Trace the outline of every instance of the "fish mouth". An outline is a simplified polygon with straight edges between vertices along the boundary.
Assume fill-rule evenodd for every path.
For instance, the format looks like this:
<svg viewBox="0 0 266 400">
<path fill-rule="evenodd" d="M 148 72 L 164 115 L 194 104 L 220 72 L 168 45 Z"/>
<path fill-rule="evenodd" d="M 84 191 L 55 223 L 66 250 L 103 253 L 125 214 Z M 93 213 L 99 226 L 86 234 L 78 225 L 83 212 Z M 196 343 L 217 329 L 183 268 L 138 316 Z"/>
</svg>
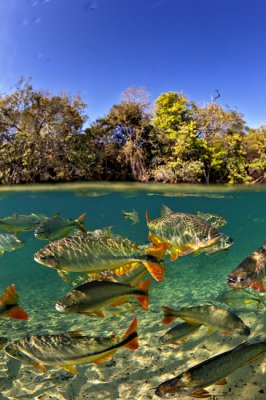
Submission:
<svg viewBox="0 0 266 400">
<path fill-rule="evenodd" d="M 56 310 L 60 312 L 64 312 L 65 311 L 64 306 L 59 303 L 56 303 L 55 308 Z"/>
<path fill-rule="evenodd" d="M 227 281 L 226 279 L 227 284 L 231 285 L 229 284 L 235 284 L 236 283 L 235 279 L 231 278 L 232 277 L 227 277 Z"/>
</svg>

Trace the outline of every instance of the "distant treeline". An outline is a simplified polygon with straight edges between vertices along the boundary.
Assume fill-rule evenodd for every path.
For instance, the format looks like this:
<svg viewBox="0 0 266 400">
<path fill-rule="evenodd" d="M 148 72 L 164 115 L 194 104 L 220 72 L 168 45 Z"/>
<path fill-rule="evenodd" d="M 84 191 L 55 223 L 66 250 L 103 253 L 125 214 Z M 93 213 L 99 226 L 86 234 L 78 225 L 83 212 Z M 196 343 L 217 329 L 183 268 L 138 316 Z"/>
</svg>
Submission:
<svg viewBox="0 0 266 400">
<path fill-rule="evenodd" d="M 30 82 L 22 79 L 18 84 L 15 91 L 11 95 L 0 94 L 0 184 L 105 180 L 120 181 L 141 181 L 207 183 L 241 183 L 266 181 L 266 125 L 256 129 L 248 128 L 241 114 L 234 110 L 217 104 L 219 93 L 210 103 L 202 105 L 190 100 L 182 93 L 168 92 L 160 95 L 153 104 L 149 103 L 147 94 L 143 88 L 130 88 L 123 93 L 121 103 L 112 106 L 108 114 L 92 123 L 87 128 L 83 128 L 88 118 L 85 113 L 86 105 L 78 95 L 72 96 L 65 93 L 56 96 L 44 90 L 34 90 Z"/>
</svg>

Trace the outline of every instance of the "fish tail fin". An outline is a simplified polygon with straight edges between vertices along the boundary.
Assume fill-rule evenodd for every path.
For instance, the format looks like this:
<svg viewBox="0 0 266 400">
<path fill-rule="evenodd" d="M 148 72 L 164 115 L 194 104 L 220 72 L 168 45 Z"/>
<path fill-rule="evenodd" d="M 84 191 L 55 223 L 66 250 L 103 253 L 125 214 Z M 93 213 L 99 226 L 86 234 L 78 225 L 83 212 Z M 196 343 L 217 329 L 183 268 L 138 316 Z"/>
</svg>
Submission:
<svg viewBox="0 0 266 400">
<path fill-rule="evenodd" d="M 138 288 L 146 293 L 145 295 L 140 295 L 136 296 L 136 298 L 140 303 L 142 307 L 145 311 L 148 311 L 148 293 L 149 287 L 152 282 L 151 280 L 147 280 L 143 282 L 141 282 L 137 285 L 137 289 Z"/>
<path fill-rule="evenodd" d="M 177 318 L 176 311 L 166 306 L 162 306 L 163 314 L 164 312 L 164 317 L 161 324 L 166 325 L 170 323 Z"/>
<path fill-rule="evenodd" d="M 160 282 L 164 281 L 163 280 L 163 276 L 165 269 L 164 265 L 155 257 L 151 255 L 146 255 L 146 260 L 143 261 L 143 264 L 154 278 L 156 280 Z"/>
<path fill-rule="evenodd" d="M 76 217 L 75 222 L 79 223 L 78 224 L 78 229 L 82 232 L 86 234 L 87 232 L 86 228 L 83 226 L 85 217 L 86 217 L 86 213 L 81 214 L 77 219 Z"/>
<path fill-rule="evenodd" d="M 16 307 L 13 307 L 1 316 L 5 317 L 12 318 L 20 320 L 26 320 L 30 317 L 29 316 L 24 310 L 24 309 L 18 306 L 14 306 Z"/>
<path fill-rule="evenodd" d="M 19 299 L 19 295 L 17 293 L 15 284 L 12 284 L 6 288 L 2 295 L 0 299 L 0 303 L 3 304 L 7 304 L 11 305 L 13 304 L 17 304 Z"/>
<path fill-rule="evenodd" d="M 149 213 L 147 209 L 146 211 L 146 220 L 147 224 L 150 222 Z"/>
<path fill-rule="evenodd" d="M 125 343 L 124 347 L 131 350 L 135 350 L 139 347 L 138 336 L 136 329 L 137 327 L 137 319 L 135 315 L 129 327 L 123 336 L 123 338 L 127 339 L 129 340 Z"/>
</svg>

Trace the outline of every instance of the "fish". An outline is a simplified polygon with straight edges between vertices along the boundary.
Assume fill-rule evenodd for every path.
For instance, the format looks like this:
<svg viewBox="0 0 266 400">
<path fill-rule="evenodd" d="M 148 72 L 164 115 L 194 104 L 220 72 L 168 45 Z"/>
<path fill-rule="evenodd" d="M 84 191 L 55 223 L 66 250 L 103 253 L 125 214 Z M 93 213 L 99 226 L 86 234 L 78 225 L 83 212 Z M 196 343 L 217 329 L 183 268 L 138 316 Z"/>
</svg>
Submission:
<svg viewBox="0 0 266 400">
<path fill-rule="evenodd" d="M 255 303 L 258 309 L 265 300 L 265 296 L 253 293 L 250 292 L 245 290 L 240 290 L 230 289 L 226 291 L 217 296 L 215 300 L 219 302 L 234 306 L 234 305 L 239 304 L 250 304 Z"/>
<path fill-rule="evenodd" d="M 170 344 L 168 343 L 176 344 L 180 344 L 185 342 L 188 336 L 196 332 L 201 326 L 201 324 L 195 325 L 193 325 L 185 322 L 180 324 L 179 324 L 174 327 L 166 332 L 164 335 L 159 338 L 159 342 L 165 344 Z"/>
<path fill-rule="evenodd" d="M 52 241 L 66 236 L 75 228 L 79 229 L 83 233 L 87 234 L 87 231 L 83 225 L 86 214 L 81 214 L 78 218 L 74 219 L 64 219 L 58 214 L 57 214 L 50 218 L 47 218 L 40 223 L 40 224 L 35 230 L 34 234 L 37 239 L 42 240 L 47 240 Z"/>
<path fill-rule="evenodd" d="M 30 317 L 29 316 L 18 304 L 19 300 L 19 296 L 17 293 L 15 284 L 12 284 L 7 287 L 3 293 L 0 298 L 0 318 L 12 318 L 20 320 L 26 320 Z"/>
<path fill-rule="evenodd" d="M 248 336 L 250 333 L 250 328 L 235 314 L 230 311 L 230 310 L 214 304 L 206 304 L 206 305 L 187 307 L 181 308 L 177 310 L 172 309 L 168 307 L 163 306 L 164 318 L 162 323 L 166 325 L 173 321 L 174 319 L 179 318 L 183 319 L 184 321 L 193 325 L 197 325 L 200 324 L 208 326 L 210 332 L 217 330 L 224 335 L 230 336 L 234 336 L 241 335 Z"/>
<path fill-rule="evenodd" d="M 128 211 L 122 210 L 122 215 L 125 220 L 131 220 L 133 225 L 137 223 L 139 223 L 139 221 L 140 221 L 138 212 L 134 210 L 130 211 Z"/>
<path fill-rule="evenodd" d="M 141 264 L 137 264 L 127 268 L 124 272 L 122 276 L 120 272 L 121 271 L 111 270 L 106 270 L 99 273 L 90 274 L 90 280 L 108 281 L 129 284 L 132 286 L 137 286 L 146 276 L 148 272 L 147 268 L 146 268 Z"/>
<path fill-rule="evenodd" d="M 221 237 L 221 233 L 216 228 L 209 224 L 202 218 L 193 214 L 183 213 L 175 213 L 168 206 L 163 205 L 161 211 L 161 217 L 151 221 L 149 219 L 148 211 L 146 214 L 147 225 L 149 230 L 148 238 L 153 244 L 155 248 L 163 249 L 165 253 L 168 250 L 172 261 L 176 260 L 179 256 L 183 256 L 192 253 L 201 248 L 205 248 L 213 245 L 219 241 Z"/>
<path fill-rule="evenodd" d="M 193 255 L 197 256 L 202 253 L 204 253 L 207 255 L 209 255 L 215 253 L 219 251 L 225 251 L 230 247 L 233 245 L 233 239 L 227 235 L 223 234 L 221 234 L 219 241 L 212 245 L 204 248 L 201 248 L 192 253 L 194 254 Z"/>
<path fill-rule="evenodd" d="M 22 247 L 25 243 L 25 242 L 14 235 L 8 234 L 0 234 L 0 255 L 1 257 L 4 253 L 6 251 L 10 252 L 17 249 Z"/>
<path fill-rule="evenodd" d="M 78 374 L 77 365 L 88 363 L 93 363 L 100 364 L 104 363 L 112 357 L 115 352 L 124 347 L 131 350 L 136 350 L 139 346 L 137 328 L 137 320 L 135 316 L 127 330 L 122 336 L 111 335 L 108 337 L 96 337 L 88 336 L 81 332 L 77 331 L 72 331 L 59 334 L 42 334 L 25 337 L 8 344 L 4 349 L 7 355 L 24 363 L 32 365 L 38 371 L 42 373 L 47 373 L 46 366 L 53 366 L 60 367 L 73 374 Z"/>
<path fill-rule="evenodd" d="M 152 280 L 148 280 L 143 283 L 138 285 L 138 287 L 134 287 L 124 284 L 115 282 L 103 281 L 97 281 L 87 282 L 77 287 L 68 293 L 68 294 L 58 301 L 55 307 L 58 312 L 65 313 L 78 313 L 91 316 L 105 317 L 103 309 L 108 306 L 112 305 L 113 306 L 120 305 L 128 301 L 131 296 L 135 296 L 137 300 L 141 303 L 143 310 L 148 311 L 148 290 Z"/>
<path fill-rule="evenodd" d="M 239 368 L 252 363 L 258 360 L 264 356 L 266 351 L 266 340 L 256 343 L 252 343 L 244 342 L 230 350 L 219 354 L 204 361 L 190 368 L 173 378 L 162 383 L 156 388 L 155 393 L 158 397 L 165 398 L 179 398 L 185 396 L 200 398 L 207 398 L 213 396 L 205 388 L 214 384 L 219 385 L 223 385 L 227 384 L 226 377 Z"/>
<path fill-rule="evenodd" d="M 26 231 L 34 230 L 41 222 L 47 218 L 47 216 L 40 214 L 30 213 L 32 214 L 20 214 L 14 213 L 10 216 L 6 217 L 0 217 L 0 228 L 4 229 L 7 233 L 12 232 L 16 234 Z"/>
<path fill-rule="evenodd" d="M 115 270 L 117 274 L 123 275 L 126 271 L 134 266 L 141 264 L 146 268 L 157 281 L 162 281 L 165 268 L 161 261 L 152 255 L 146 253 L 147 250 L 138 248 L 137 244 L 126 238 L 116 235 L 110 235 L 107 231 L 107 234 L 102 233 L 97 235 L 91 234 L 78 235 L 64 238 L 52 242 L 34 254 L 34 260 L 42 265 L 56 269 L 61 277 L 66 280 L 68 272 L 85 272 L 89 275 L 95 273 L 108 270 Z"/>
<path fill-rule="evenodd" d="M 260 292 L 265 292 L 265 289 L 263 280 L 266 276 L 266 241 L 263 246 L 253 252 L 246 258 L 228 275 L 227 279 L 227 283 L 231 288 L 235 289 L 239 289 L 250 288 Z"/>
<path fill-rule="evenodd" d="M 200 217 L 210 224 L 216 228 L 219 228 L 227 224 L 227 220 L 223 217 L 215 214 L 205 213 L 199 211 L 195 214 Z"/>
</svg>

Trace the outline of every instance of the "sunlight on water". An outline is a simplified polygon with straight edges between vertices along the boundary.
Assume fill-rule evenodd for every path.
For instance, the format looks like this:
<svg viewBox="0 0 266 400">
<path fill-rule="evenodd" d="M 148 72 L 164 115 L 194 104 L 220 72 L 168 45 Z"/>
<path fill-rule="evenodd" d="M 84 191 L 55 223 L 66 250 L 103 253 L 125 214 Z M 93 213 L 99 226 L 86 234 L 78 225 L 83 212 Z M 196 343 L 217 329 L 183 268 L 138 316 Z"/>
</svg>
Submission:
<svg viewBox="0 0 266 400">
<path fill-rule="evenodd" d="M 140 347 L 136 352 L 121 348 L 109 361 L 102 365 L 86 364 L 78 366 L 79 375 L 72 375 L 60 368 L 48 367 L 49 375 L 40 374 L 33 368 L 8 357 L 2 349 L 0 360 L 0 387 L 3 399 L 37 399 L 41 400 L 56 399 L 134 399 L 145 400 L 158 398 L 154 393 L 154 388 L 160 383 L 182 372 L 191 366 L 214 355 L 232 348 L 247 338 L 222 336 L 217 333 L 207 334 L 207 328 L 202 327 L 181 346 L 169 344 L 163 345 L 157 340 L 169 329 L 161 324 L 162 317 L 161 306 L 166 305 L 175 308 L 200 304 L 206 301 L 213 301 L 217 295 L 228 289 L 225 278 L 242 260 L 264 243 L 266 215 L 266 190 L 263 186 L 227 187 L 211 186 L 119 184 L 110 185 L 94 183 L 85 185 L 79 184 L 0 187 L 1 218 L 14 213 L 20 214 L 39 213 L 51 216 L 58 212 L 65 218 L 75 218 L 86 212 L 85 225 L 89 231 L 105 227 L 112 226 L 113 231 L 140 244 L 148 243 L 145 215 L 147 209 L 151 219 L 159 217 L 161 206 L 165 204 L 176 212 L 194 213 L 198 211 L 221 215 L 229 222 L 218 230 L 234 238 L 234 243 L 228 252 L 209 255 L 202 254 L 196 257 L 190 254 L 171 263 L 169 256 L 165 257 L 166 274 L 164 282 L 160 283 L 153 280 L 150 292 L 148 313 L 136 306 L 132 312 L 109 315 L 104 319 L 73 314 L 67 315 L 57 313 L 55 303 L 71 289 L 71 285 L 62 281 L 56 271 L 36 263 L 33 259 L 33 254 L 49 242 L 35 239 L 33 231 L 24 232 L 18 235 L 25 243 L 24 247 L 4 254 L 0 259 L 0 288 L 1 294 L 8 285 L 15 283 L 20 297 L 20 304 L 30 316 L 28 322 L 1 318 L 1 336 L 6 336 L 12 341 L 28 335 L 46 333 L 58 333 L 73 330 L 81 330 L 92 336 L 107 335 L 115 333 L 119 336 L 124 334 L 135 314 L 137 315 Z M 228 384 L 224 386 L 210 386 L 209 391 L 215 395 L 227 395 L 233 400 L 240 396 L 244 400 L 262 400 L 265 395 L 265 364 L 260 367 L 255 363 L 239 369 L 228 377 Z M 257 309 L 255 304 L 241 304 L 233 309 L 251 329 L 250 342 L 265 340 L 265 302 Z M 121 214 L 123 210 L 129 212 L 135 210 L 139 216 L 139 222 L 135 223 Z"/>
</svg>

